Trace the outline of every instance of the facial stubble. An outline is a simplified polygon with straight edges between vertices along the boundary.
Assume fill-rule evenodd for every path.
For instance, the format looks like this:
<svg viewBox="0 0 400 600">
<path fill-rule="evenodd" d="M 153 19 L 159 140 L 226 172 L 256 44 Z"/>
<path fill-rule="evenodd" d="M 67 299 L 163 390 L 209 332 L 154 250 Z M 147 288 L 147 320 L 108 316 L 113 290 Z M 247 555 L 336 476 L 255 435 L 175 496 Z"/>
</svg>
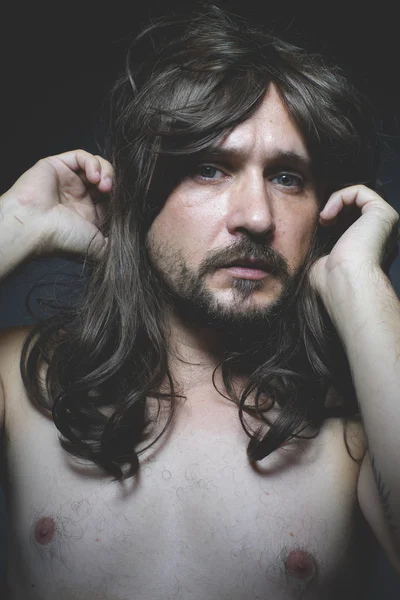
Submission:
<svg viewBox="0 0 400 600">
<path fill-rule="evenodd" d="M 255 247 L 254 243 L 248 239 L 243 238 L 234 247 L 206 256 L 197 269 L 189 268 L 187 259 L 181 250 L 162 244 L 149 235 L 146 244 L 149 258 L 166 293 L 172 310 L 189 324 L 219 333 L 229 346 L 238 346 L 242 349 L 270 335 L 279 318 L 283 316 L 283 312 L 293 294 L 293 289 L 299 273 L 289 276 L 286 261 L 273 250 L 265 247 Z M 227 263 L 235 255 L 250 255 L 264 258 L 273 266 L 274 274 L 265 279 L 252 280 L 238 277 L 230 277 L 229 296 L 225 301 L 218 298 L 218 291 L 210 289 L 206 281 L 223 265 Z M 279 296 L 266 299 L 262 302 L 255 299 L 255 295 L 265 287 L 267 297 L 267 286 L 274 283 L 268 278 L 279 277 L 282 287 Z"/>
</svg>

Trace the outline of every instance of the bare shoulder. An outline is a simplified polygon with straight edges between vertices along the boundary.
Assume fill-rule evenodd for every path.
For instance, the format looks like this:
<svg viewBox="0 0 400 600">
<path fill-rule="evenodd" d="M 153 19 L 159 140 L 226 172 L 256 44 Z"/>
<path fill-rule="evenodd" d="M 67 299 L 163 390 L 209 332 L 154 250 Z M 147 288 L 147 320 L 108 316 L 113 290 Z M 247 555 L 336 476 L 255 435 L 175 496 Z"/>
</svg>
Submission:
<svg viewBox="0 0 400 600">
<path fill-rule="evenodd" d="M 19 363 L 19 358 L 23 344 L 29 332 L 35 326 L 31 325 L 26 326 L 12 327 L 0 330 L 0 429 L 3 425 L 5 412 L 6 392 L 10 378 L 15 371 L 15 365 Z"/>
</svg>

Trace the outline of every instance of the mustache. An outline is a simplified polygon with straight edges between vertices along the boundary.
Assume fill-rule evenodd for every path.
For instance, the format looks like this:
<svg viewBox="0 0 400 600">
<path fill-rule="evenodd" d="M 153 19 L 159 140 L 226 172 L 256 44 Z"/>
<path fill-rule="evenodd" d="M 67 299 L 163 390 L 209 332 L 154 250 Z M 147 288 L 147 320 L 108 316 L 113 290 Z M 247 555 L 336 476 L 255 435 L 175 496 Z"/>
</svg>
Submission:
<svg viewBox="0 0 400 600">
<path fill-rule="evenodd" d="M 244 238 L 231 246 L 214 252 L 210 255 L 206 256 L 199 269 L 199 276 L 202 277 L 209 273 L 213 273 L 220 268 L 238 261 L 251 260 L 264 262 L 267 269 L 277 275 L 288 275 L 288 269 L 287 263 L 283 256 L 271 247 L 258 244 L 256 244 L 247 238 Z"/>
</svg>

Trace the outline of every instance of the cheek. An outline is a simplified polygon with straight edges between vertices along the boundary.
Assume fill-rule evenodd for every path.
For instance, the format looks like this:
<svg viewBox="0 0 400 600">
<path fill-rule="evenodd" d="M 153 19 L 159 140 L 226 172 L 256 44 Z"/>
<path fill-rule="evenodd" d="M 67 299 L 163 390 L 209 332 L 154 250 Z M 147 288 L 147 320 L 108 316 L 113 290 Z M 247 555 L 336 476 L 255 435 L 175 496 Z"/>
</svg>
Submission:
<svg viewBox="0 0 400 600">
<path fill-rule="evenodd" d="M 290 264 L 295 267 L 299 265 L 304 259 L 310 246 L 316 224 L 314 214 L 310 214 L 309 220 L 305 222 L 299 219 L 295 219 L 289 224 L 287 223 L 282 226 L 282 232 L 285 250 L 283 253 Z"/>
<path fill-rule="evenodd" d="M 168 248 L 181 251 L 185 255 L 195 255 L 204 251 L 204 247 L 208 241 L 204 239 L 207 231 L 203 223 L 199 222 L 195 217 L 187 212 L 185 213 L 181 208 L 170 206 L 167 210 L 161 211 L 154 221 L 149 232 L 149 239 L 166 252 Z"/>
<path fill-rule="evenodd" d="M 180 232 L 183 236 L 186 229 L 186 225 L 182 216 L 182 211 L 179 211 L 177 207 L 173 207 L 173 203 L 167 203 L 154 220 L 149 230 L 149 234 L 152 239 L 160 244 L 171 243 L 171 240 L 177 239 L 177 232 Z"/>
<path fill-rule="evenodd" d="M 213 241 L 218 230 L 219 224 L 218 214 L 216 214 L 215 203 L 205 201 L 204 199 L 193 198 L 193 194 L 188 193 L 181 196 L 171 197 L 153 223 L 152 227 L 155 236 L 158 241 L 163 244 L 168 243 L 175 247 L 182 248 L 193 254 L 199 250 L 202 254 L 212 247 Z"/>
</svg>

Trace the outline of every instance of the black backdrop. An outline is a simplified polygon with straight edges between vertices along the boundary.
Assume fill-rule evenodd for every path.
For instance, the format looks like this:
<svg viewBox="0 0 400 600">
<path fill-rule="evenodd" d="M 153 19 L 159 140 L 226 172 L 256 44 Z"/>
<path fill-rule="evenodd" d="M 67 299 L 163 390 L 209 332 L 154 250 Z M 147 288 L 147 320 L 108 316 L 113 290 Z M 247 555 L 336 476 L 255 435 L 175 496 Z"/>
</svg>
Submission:
<svg viewBox="0 0 400 600">
<path fill-rule="evenodd" d="M 122 67 L 130 36 L 146 22 L 149 13 L 154 16 L 195 3 L 187 2 L 150 0 L 146 2 L 80 3 L 53 3 L 50 9 L 39 3 L 13 4 L 1 21 L 1 152 L 0 193 L 4 192 L 21 172 L 42 156 L 85 144 L 89 147 L 92 143 L 92 124 L 113 79 Z M 339 5 L 282 2 L 220 0 L 220 4 L 240 14 L 252 14 L 256 21 L 263 22 L 292 41 L 311 50 L 321 51 L 329 58 L 338 62 L 375 104 L 384 133 L 391 136 L 399 136 L 400 94 L 399 71 L 398 26 L 395 2 L 379 2 L 369 5 L 365 2 L 347 2 L 346 11 Z M 399 145 L 392 140 L 397 151 Z"/>
</svg>

